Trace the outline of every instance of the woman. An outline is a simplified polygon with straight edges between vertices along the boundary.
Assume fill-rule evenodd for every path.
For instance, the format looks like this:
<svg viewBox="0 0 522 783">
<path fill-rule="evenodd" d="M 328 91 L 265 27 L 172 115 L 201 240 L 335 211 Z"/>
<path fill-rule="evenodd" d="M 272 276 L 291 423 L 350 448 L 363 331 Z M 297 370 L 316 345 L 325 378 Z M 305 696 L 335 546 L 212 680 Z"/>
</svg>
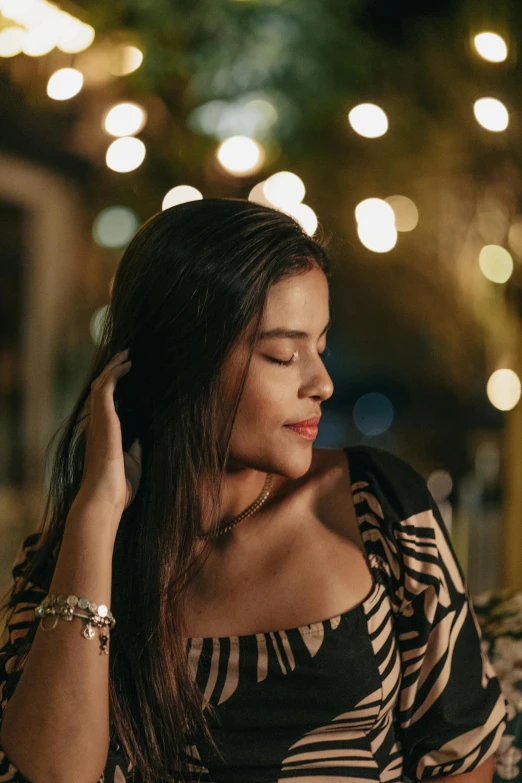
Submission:
<svg viewBox="0 0 522 783">
<path fill-rule="evenodd" d="M 200 780 L 227 783 L 298 781 L 439 779 L 451 776 L 474 783 L 489 783 L 507 712 L 498 681 L 480 648 L 480 635 L 461 571 L 437 507 L 422 477 L 402 459 L 374 447 L 312 448 L 322 405 L 334 388 L 322 360 L 329 326 L 328 263 L 325 248 L 307 236 L 290 216 L 260 205 L 236 199 L 208 199 L 167 209 L 148 220 L 129 245 L 116 272 L 108 316 L 95 362 L 58 446 L 43 529 L 24 540 L 15 565 L 0 670 L 3 675 L 0 780 L 45 783 Z M 85 616 L 45 616 L 60 593 L 71 607 L 88 606 Z M 98 622 L 110 622 L 109 606 L 116 624 L 99 626 L 101 656 L 89 638 Z"/>
</svg>

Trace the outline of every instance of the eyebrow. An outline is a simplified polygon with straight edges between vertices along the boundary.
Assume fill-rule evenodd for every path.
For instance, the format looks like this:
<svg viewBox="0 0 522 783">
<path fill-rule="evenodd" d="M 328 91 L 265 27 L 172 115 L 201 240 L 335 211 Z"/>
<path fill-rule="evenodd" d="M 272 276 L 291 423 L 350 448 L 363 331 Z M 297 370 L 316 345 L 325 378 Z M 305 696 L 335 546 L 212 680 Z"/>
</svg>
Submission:
<svg viewBox="0 0 522 783">
<path fill-rule="evenodd" d="M 281 328 L 276 328 L 259 333 L 258 341 L 259 340 L 274 338 L 306 339 L 310 337 L 309 333 L 304 331 Z M 332 320 L 331 317 L 319 337 L 322 337 L 332 325 Z"/>
</svg>

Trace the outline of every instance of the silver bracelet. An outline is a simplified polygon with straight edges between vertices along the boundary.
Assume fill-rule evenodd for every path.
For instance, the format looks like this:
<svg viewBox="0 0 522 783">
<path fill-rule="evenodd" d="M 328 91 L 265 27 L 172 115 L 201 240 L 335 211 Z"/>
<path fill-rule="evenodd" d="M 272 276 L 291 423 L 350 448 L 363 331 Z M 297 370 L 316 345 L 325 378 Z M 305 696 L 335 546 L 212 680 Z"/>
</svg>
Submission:
<svg viewBox="0 0 522 783">
<path fill-rule="evenodd" d="M 100 653 L 108 654 L 109 628 L 113 628 L 116 622 L 112 614 L 105 604 L 97 605 L 86 598 L 80 598 L 74 595 L 60 595 L 48 594 L 35 609 L 35 614 L 40 620 L 40 626 L 43 631 L 54 630 L 60 618 L 66 621 L 72 621 L 74 615 L 86 620 L 88 620 L 81 634 L 88 640 L 94 639 L 95 633 L 93 626 L 99 627 Z M 43 620 L 49 616 L 54 616 L 53 626 L 44 627 Z M 87 610 L 88 613 L 79 611 L 75 608 Z"/>
</svg>

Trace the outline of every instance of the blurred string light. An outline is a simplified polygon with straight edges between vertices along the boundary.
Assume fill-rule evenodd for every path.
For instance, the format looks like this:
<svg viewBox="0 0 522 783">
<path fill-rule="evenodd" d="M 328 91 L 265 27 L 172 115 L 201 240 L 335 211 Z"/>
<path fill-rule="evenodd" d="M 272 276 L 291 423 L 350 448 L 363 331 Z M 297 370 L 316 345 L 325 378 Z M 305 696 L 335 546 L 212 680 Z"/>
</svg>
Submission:
<svg viewBox="0 0 522 783">
<path fill-rule="evenodd" d="M 106 165 L 112 170 L 119 172 L 128 172 L 134 170 L 139 167 L 145 158 L 146 150 L 144 143 L 141 140 L 131 136 L 126 136 L 115 140 L 109 147 L 106 154 Z"/>
<path fill-rule="evenodd" d="M 109 70 L 112 75 L 119 76 L 123 76 L 133 72 L 139 68 L 143 61 L 144 55 L 142 51 L 136 46 L 127 44 L 120 44 L 115 46 L 111 53 L 109 63 Z"/>
<path fill-rule="evenodd" d="M 162 203 L 162 210 L 184 203 L 191 201 L 204 199 L 202 193 L 194 187 L 186 185 L 179 185 L 169 190 L 165 196 Z"/>
<path fill-rule="evenodd" d="M 22 53 L 26 32 L 23 28 L 16 26 L 9 26 L 0 31 L 0 56 L 6 58 L 15 56 Z"/>
<path fill-rule="evenodd" d="M 241 176 L 252 174 L 256 172 L 262 167 L 264 160 L 264 151 L 261 145 L 253 139 L 246 136 L 236 135 L 228 138 L 220 145 L 217 151 L 217 158 L 221 166 L 228 172 L 234 175 Z"/>
<path fill-rule="evenodd" d="M 513 220 L 509 228 L 507 243 L 514 254 L 520 258 L 522 258 L 522 217 L 519 216 Z"/>
<path fill-rule="evenodd" d="M 359 431 L 368 436 L 376 436 L 381 434 L 388 430 L 392 423 L 394 418 L 394 411 L 393 406 L 389 398 L 382 394 L 371 392 L 361 396 L 356 402 L 353 409 L 353 417 L 354 423 Z"/>
<path fill-rule="evenodd" d="M 305 186 L 300 177 L 293 173 L 288 171 L 282 171 L 276 173 L 268 178 L 262 185 L 263 192 L 265 197 L 272 205 L 281 209 L 290 208 L 302 202 L 306 192 Z"/>
<path fill-rule="evenodd" d="M 100 343 L 105 319 L 108 313 L 109 305 L 103 305 L 96 310 L 91 317 L 89 327 L 91 337 L 95 345 L 99 345 Z"/>
<path fill-rule="evenodd" d="M 300 177 L 290 171 L 281 171 L 272 175 L 265 181 L 258 183 L 249 193 L 248 200 L 277 209 L 293 217 L 308 235 L 313 236 L 318 228 L 318 220 L 313 208 L 301 202 L 306 192 L 305 186 Z"/>
<path fill-rule="evenodd" d="M 147 117 L 145 110 L 137 104 L 128 102 L 115 105 L 107 113 L 104 120 L 104 128 L 110 134 L 117 137 L 132 136 L 141 131 L 146 123 Z"/>
<path fill-rule="evenodd" d="M 487 394 L 488 398 L 494 407 L 502 411 L 507 411 L 512 409 L 516 406 L 520 399 L 521 393 L 521 383 L 517 374 L 512 369 L 499 369 L 492 373 L 487 384 Z"/>
<path fill-rule="evenodd" d="M 481 250 L 479 256 L 479 266 L 484 276 L 491 281 L 500 284 L 505 283 L 512 275 L 514 266 L 512 257 L 506 249 L 498 245 L 486 245 Z"/>
<path fill-rule="evenodd" d="M 30 56 L 41 56 L 49 52 L 56 47 L 65 53 L 78 53 L 88 48 L 93 42 L 96 33 L 92 26 L 82 22 L 71 14 L 62 10 L 56 5 L 45 0 L 2 0 L 0 7 L 1 15 L 23 27 L 25 32 L 22 48 L 13 54 L 3 56 L 13 56 L 21 51 Z"/>
<path fill-rule="evenodd" d="M 92 232 L 96 244 L 102 247 L 113 248 L 120 248 L 126 246 L 135 234 L 139 226 L 139 219 L 135 212 L 130 208 L 123 206 L 111 206 L 102 210 L 96 217 L 93 223 Z"/>
<path fill-rule="evenodd" d="M 369 103 L 364 103 L 355 107 L 349 112 L 348 117 L 349 122 L 352 127 L 358 134 L 368 138 L 376 138 L 385 134 L 388 129 L 388 119 L 386 114 L 379 106 Z"/>
<path fill-rule="evenodd" d="M 486 97 L 476 101 L 474 105 L 474 114 L 479 124 L 486 129 L 495 132 L 505 131 L 509 123 L 509 114 L 504 104 L 496 98 Z"/>
<path fill-rule="evenodd" d="M 417 226 L 419 218 L 418 210 L 414 202 L 406 196 L 400 195 L 393 195 L 386 198 L 385 202 L 389 204 L 392 208 L 395 216 L 395 226 L 398 232 L 408 232 L 412 230 Z"/>
<path fill-rule="evenodd" d="M 507 46 L 505 40 L 498 34 L 491 32 L 483 32 L 474 36 L 474 43 L 476 51 L 485 59 L 491 62 L 501 62 L 506 60 L 508 52 Z"/>
<path fill-rule="evenodd" d="M 47 95 L 54 100 L 67 100 L 79 93 L 83 85 L 83 74 L 75 68 L 63 68 L 54 72 L 48 81 L 47 88 Z"/>
<path fill-rule="evenodd" d="M 359 203 L 355 210 L 358 235 L 363 245 L 374 252 L 382 253 L 390 251 L 396 244 L 398 235 L 395 223 L 395 214 L 393 208 L 385 200 L 377 198 L 369 198 Z"/>
</svg>

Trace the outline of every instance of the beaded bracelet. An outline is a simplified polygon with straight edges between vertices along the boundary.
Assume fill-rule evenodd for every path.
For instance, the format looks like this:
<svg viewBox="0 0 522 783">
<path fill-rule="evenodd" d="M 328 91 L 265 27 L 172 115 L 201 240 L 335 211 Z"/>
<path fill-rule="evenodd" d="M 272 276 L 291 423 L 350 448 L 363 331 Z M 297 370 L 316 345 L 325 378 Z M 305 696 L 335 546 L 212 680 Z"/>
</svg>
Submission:
<svg viewBox="0 0 522 783">
<path fill-rule="evenodd" d="M 114 627 L 116 621 L 112 614 L 105 604 L 97 605 L 86 598 L 80 598 L 74 595 L 60 595 L 48 594 L 34 610 L 36 617 L 40 618 L 40 626 L 43 631 L 53 630 L 56 626 L 59 618 L 68 621 L 72 621 L 74 615 L 87 620 L 82 633 L 87 640 L 93 639 L 95 635 L 94 626 L 99 627 L 100 653 L 108 654 L 107 648 L 109 637 L 107 632 L 103 632 L 103 628 L 109 629 Z M 46 628 L 43 624 L 43 620 L 50 615 L 54 616 L 54 622 L 52 626 Z M 77 611 L 76 607 L 87 610 L 88 614 Z"/>
</svg>

